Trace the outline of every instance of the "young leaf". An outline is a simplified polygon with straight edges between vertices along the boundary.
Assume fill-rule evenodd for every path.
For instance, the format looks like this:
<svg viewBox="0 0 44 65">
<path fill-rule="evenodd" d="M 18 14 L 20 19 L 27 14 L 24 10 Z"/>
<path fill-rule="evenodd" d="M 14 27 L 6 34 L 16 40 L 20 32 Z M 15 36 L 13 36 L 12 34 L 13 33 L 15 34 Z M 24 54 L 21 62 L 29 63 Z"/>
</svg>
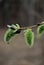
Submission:
<svg viewBox="0 0 44 65">
<path fill-rule="evenodd" d="M 11 37 L 12 37 L 16 34 L 16 30 L 14 31 L 10 29 L 8 29 L 5 34 L 4 37 L 4 41 L 6 41 L 6 42 L 10 41 Z"/>
<path fill-rule="evenodd" d="M 40 37 L 44 32 L 44 24 L 43 24 L 39 26 L 38 25 L 37 32 L 37 36 Z"/>
<path fill-rule="evenodd" d="M 29 45 L 30 49 L 33 45 L 34 41 L 34 34 L 31 29 L 28 29 L 24 31 L 25 40 L 27 45 Z"/>
<path fill-rule="evenodd" d="M 17 34 L 21 32 L 20 27 L 18 24 L 14 25 L 12 23 L 12 25 L 6 32 L 4 36 L 4 41 L 9 42 L 12 37 Z"/>
</svg>

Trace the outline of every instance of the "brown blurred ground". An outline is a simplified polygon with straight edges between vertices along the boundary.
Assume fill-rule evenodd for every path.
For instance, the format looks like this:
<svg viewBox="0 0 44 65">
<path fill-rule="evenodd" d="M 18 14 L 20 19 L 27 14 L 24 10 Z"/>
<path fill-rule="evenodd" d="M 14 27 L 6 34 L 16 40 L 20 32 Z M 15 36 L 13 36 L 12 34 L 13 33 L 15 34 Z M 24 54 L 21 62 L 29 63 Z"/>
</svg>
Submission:
<svg viewBox="0 0 44 65">
<path fill-rule="evenodd" d="M 20 32 L 22 33 L 13 38 L 10 42 L 10 44 L 5 43 L 3 39 L 5 31 L 7 30 L 5 29 L 0 29 L 0 65 L 44 65 L 44 34 L 39 40 L 36 38 L 36 34 L 35 34 L 35 39 L 34 46 L 31 48 L 28 47 L 25 43 L 23 32 Z M 35 28 L 34 31 L 36 33 L 36 30 Z"/>
</svg>

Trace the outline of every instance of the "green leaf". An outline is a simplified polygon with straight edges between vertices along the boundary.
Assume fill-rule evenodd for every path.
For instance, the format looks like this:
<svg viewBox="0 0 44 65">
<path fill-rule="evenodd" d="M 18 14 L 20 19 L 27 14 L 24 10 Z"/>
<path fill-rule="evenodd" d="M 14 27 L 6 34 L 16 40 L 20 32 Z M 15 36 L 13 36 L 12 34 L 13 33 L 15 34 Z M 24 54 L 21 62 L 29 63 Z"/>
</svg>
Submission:
<svg viewBox="0 0 44 65">
<path fill-rule="evenodd" d="M 4 41 L 9 42 L 13 36 L 19 33 L 20 33 L 20 29 L 19 31 L 20 28 L 19 24 L 14 25 L 13 23 L 11 26 L 9 24 L 8 27 L 10 29 L 7 30 L 4 36 Z"/>
<path fill-rule="evenodd" d="M 38 25 L 37 32 L 37 36 L 40 37 L 44 32 L 44 24 L 43 24 L 39 26 Z"/>
<path fill-rule="evenodd" d="M 33 46 L 34 42 L 34 34 L 31 29 L 28 29 L 24 31 L 24 35 L 26 43 L 30 48 Z"/>
<path fill-rule="evenodd" d="M 16 29 L 15 31 L 10 29 L 8 29 L 5 34 L 4 37 L 4 41 L 9 42 L 11 38 L 15 35 L 16 35 Z"/>
</svg>

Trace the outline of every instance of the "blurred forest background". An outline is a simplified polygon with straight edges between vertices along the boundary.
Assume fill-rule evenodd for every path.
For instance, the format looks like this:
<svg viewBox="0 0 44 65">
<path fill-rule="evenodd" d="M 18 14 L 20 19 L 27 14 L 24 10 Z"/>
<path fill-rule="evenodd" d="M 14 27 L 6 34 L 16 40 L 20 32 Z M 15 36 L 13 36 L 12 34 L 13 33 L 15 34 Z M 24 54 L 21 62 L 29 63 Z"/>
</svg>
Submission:
<svg viewBox="0 0 44 65">
<path fill-rule="evenodd" d="M 21 26 L 26 26 L 38 23 L 38 21 L 41 22 L 39 21 L 44 20 L 44 0 L 0 0 L 0 26 L 3 25 L 5 26 L 7 24 L 11 24 L 15 23 L 13 24 L 19 23 Z M 24 25 L 24 24 L 25 24 L 26 25 Z"/>
<path fill-rule="evenodd" d="M 5 31 L 6 31 L 7 24 L 16 24 L 17 23 L 21 25 L 21 27 L 33 25 L 38 23 L 44 21 L 44 0 L 0 0 L 0 65 L 44 65 L 44 35 L 38 40 L 36 37 L 36 29 L 35 27 L 33 31 L 35 32 L 35 42 L 33 48 L 30 49 L 25 43 L 23 32 L 20 32 L 22 33 L 12 39 L 12 42 L 11 40 L 9 45 L 6 43 L 5 43 L 3 39 Z"/>
</svg>

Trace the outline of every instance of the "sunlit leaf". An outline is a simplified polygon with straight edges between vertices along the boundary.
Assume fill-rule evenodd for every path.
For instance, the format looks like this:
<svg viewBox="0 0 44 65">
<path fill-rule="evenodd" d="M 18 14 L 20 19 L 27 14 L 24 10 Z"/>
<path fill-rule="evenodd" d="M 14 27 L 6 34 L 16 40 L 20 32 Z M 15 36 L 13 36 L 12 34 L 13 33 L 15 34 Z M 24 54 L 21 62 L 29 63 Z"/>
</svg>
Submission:
<svg viewBox="0 0 44 65">
<path fill-rule="evenodd" d="M 13 36 L 20 33 L 21 32 L 19 24 L 14 25 L 13 23 L 11 26 L 9 24 L 9 28 L 6 32 L 4 36 L 4 41 L 9 42 Z"/>
<path fill-rule="evenodd" d="M 17 32 L 10 29 L 8 29 L 5 34 L 4 37 L 4 41 L 6 41 L 6 42 L 10 41 L 10 40 L 16 33 Z"/>
<path fill-rule="evenodd" d="M 44 32 L 44 24 L 39 26 L 38 25 L 37 32 L 37 36 L 40 37 Z"/>
<path fill-rule="evenodd" d="M 31 48 L 33 46 L 34 42 L 34 34 L 31 29 L 28 29 L 24 31 L 25 40 L 27 45 Z"/>
</svg>

